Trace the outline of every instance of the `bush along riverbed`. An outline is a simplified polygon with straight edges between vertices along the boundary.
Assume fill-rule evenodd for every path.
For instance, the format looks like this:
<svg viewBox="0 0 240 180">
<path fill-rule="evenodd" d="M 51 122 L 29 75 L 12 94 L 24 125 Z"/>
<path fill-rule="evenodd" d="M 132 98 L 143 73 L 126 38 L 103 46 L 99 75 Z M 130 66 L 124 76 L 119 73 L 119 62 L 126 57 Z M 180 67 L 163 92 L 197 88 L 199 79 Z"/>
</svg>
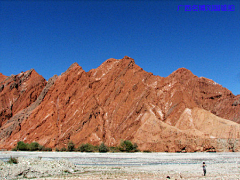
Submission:
<svg viewBox="0 0 240 180">
<path fill-rule="evenodd" d="M 139 152 L 138 147 L 136 143 L 133 144 L 130 140 L 121 140 L 119 146 L 114 147 L 109 147 L 102 142 L 99 146 L 95 146 L 91 144 L 88 143 L 84 144 L 79 145 L 81 146 L 76 147 L 74 143 L 71 141 L 70 140 L 67 146 L 68 147 L 55 148 L 55 151 L 67 152 L 65 151 L 71 152 L 75 151 L 76 152 L 103 152 L 101 153 L 110 152 Z M 16 144 L 18 145 L 11 150 L 16 151 L 53 151 L 53 149 L 51 148 L 45 147 L 41 145 L 37 142 L 33 142 L 29 144 L 22 141 L 20 141 Z"/>
</svg>

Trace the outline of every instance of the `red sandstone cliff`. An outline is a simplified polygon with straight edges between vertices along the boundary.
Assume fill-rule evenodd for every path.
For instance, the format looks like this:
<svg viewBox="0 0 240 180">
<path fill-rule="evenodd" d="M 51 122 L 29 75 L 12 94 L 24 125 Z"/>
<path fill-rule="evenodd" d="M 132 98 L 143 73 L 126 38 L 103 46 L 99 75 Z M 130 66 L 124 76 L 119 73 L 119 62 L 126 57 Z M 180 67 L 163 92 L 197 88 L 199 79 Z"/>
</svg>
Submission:
<svg viewBox="0 0 240 180">
<path fill-rule="evenodd" d="M 39 95 L 46 84 L 46 80 L 41 76 L 34 70 L 33 69 L 26 72 L 23 72 L 18 75 L 13 75 L 9 77 L 4 76 L 0 74 L 0 127 L 9 119 L 13 116 L 18 112 L 26 108 L 36 100 Z"/>
<path fill-rule="evenodd" d="M 239 114 L 240 106 L 239 97 L 234 96 L 230 91 L 209 79 L 204 78 L 200 78 L 194 75 L 187 69 L 181 68 L 165 78 L 148 73 L 135 64 L 134 60 L 126 56 L 122 60 L 111 59 L 107 60 L 99 67 L 86 73 L 79 65 L 75 63 L 63 74 L 50 80 L 46 86 L 46 81 L 41 81 L 39 88 L 32 86 L 32 93 L 36 93 L 35 99 L 29 102 L 29 94 L 25 94 L 26 103 L 24 99 L 20 100 L 24 105 L 16 106 L 20 108 L 12 112 L 20 112 L 5 119 L 0 131 L 0 148 L 12 148 L 18 141 L 22 140 L 27 142 L 38 141 L 40 144 L 51 147 L 60 147 L 64 146 L 71 140 L 77 145 L 88 142 L 94 144 L 100 144 L 103 140 L 108 146 L 116 145 L 123 139 L 129 139 L 138 144 L 141 150 L 147 149 L 157 151 L 203 151 L 207 150 L 226 151 L 240 151 L 240 118 Z M 11 93 L 7 94 L 5 87 L 0 95 L 3 103 Z M 16 94 L 20 94 L 17 90 Z"/>
</svg>

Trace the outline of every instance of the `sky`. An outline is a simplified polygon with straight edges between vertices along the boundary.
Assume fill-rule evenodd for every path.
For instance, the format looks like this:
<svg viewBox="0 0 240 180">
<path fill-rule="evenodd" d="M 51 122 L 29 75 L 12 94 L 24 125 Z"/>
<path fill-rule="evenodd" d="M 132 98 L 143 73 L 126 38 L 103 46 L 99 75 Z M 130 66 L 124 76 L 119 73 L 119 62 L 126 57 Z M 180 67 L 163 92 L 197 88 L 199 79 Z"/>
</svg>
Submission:
<svg viewBox="0 0 240 180">
<path fill-rule="evenodd" d="M 70 65 L 76 62 L 86 71 L 96 68 L 109 58 L 122 59 L 125 55 L 133 58 L 136 64 L 145 70 L 159 76 L 166 77 L 179 68 L 183 67 L 188 69 L 197 76 L 211 79 L 231 91 L 234 95 L 240 94 L 240 1 L 214 1 L 182 1 L 172 0 L 168 1 L 160 0 L 138 0 L 108 1 L 92 0 L 52 1 L 36 0 L 14 1 L 0 0 L 0 72 L 8 76 L 32 69 L 34 69 L 47 80 L 55 74 L 59 75 L 67 70 Z M 227 7 L 227 12 L 222 9 L 215 11 L 219 4 L 222 8 Z M 208 9 L 214 7 L 214 12 Z"/>
</svg>

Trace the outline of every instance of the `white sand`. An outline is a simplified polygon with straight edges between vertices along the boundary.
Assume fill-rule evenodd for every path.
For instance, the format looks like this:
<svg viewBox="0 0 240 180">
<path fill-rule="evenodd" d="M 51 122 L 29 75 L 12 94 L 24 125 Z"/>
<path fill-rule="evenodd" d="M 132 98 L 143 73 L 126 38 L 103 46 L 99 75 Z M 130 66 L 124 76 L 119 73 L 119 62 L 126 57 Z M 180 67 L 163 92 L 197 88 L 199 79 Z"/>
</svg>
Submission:
<svg viewBox="0 0 240 180">
<path fill-rule="evenodd" d="M 36 158 L 40 157 L 44 160 L 65 159 L 77 165 L 76 169 L 80 169 L 76 173 L 68 174 L 60 174 L 53 177 L 41 178 L 44 179 L 69 179 L 73 180 L 82 179 L 144 179 L 142 180 L 151 179 L 164 179 L 168 176 L 172 179 L 224 179 L 240 180 L 240 153 L 166 153 L 99 153 L 57 152 L 0 152 L 0 160 L 5 160 L 11 156 L 16 157 L 21 157 Z M 207 166 L 207 176 L 203 177 L 202 162 L 205 161 Z"/>
</svg>

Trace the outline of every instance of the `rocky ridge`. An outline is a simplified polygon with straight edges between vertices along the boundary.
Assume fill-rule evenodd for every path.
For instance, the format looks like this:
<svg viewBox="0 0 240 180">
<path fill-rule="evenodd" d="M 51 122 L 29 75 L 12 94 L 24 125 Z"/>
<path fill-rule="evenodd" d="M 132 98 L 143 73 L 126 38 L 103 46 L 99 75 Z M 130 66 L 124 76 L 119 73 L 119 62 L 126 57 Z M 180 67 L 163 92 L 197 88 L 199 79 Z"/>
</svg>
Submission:
<svg viewBox="0 0 240 180">
<path fill-rule="evenodd" d="M 26 72 L 23 72 L 17 75 L 12 75 L 8 77 L 5 76 L 5 79 L 0 81 L 0 127 L 8 120 L 22 110 L 26 108 L 36 101 L 42 90 L 45 86 L 46 84 L 46 80 L 41 76 L 33 69 L 30 70 Z M 0 74 L 0 78 L 3 77 Z"/>
<path fill-rule="evenodd" d="M 20 110 L 14 112 L 11 116 L 2 115 L 5 119 L 0 131 L 0 148 L 12 148 L 20 140 L 28 142 L 37 141 L 44 146 L 55 147 L 63 147 L 71 140 L 77 145 L 85 143 L 99 144 L 103 142 L 110 146 L 118 145 L 121 139 L 127 139 L 137 143 L 141 150 L 166 151 L 170 152 L 215 151 L 240 151 L 240 118 L 239 114 L 240 110 L 239 96 L 235 96 L 227 89 L 209 79 L 195 76 L 192 72 L 184 68 L 178 69 L 166 78 L 155 76 L 136 65 L 133 59 L 126 56 L 122 60 L 109 59 L 96 69 L 86 72 L 75 62 L 66 72 L 59 76 L 55 76 L 53 82 L 46 85 L 46 81 L 40 81 L 36 99 L 26 106 L 19 105 Z M 4 90 L 0 94 L 1 102 L 7 102 L 6 95 L 8 91 Z M 11 108 L 3 103 L 1 112 L 5 112 Z M 6 78 L 0 85 L 6 84 Z M 12 79 L 9 84 L 9 89 L 12 83 Z M 16 90 L 16 94 L 21 93 Z M 28 94 L 23 97 L 28 98 Z"/>
</svg>

